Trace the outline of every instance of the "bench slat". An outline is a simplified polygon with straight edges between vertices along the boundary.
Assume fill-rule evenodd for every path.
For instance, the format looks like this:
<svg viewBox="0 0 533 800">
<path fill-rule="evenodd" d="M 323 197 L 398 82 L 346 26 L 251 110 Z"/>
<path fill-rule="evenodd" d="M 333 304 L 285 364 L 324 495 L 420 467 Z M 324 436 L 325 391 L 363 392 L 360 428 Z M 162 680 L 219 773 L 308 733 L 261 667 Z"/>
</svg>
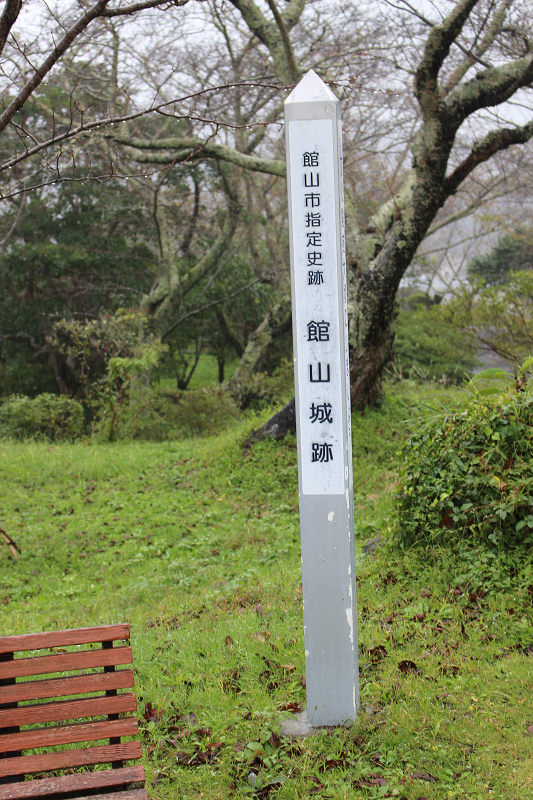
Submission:
<svg viewBox="0 0 533 800">
<path fill-rule="evenodd" d="M 0 679 L 26 677 L 43 674 L 85 669 L 102 666 L 128 664 L 132 663 L 132 651 L 130 646 L 93 650 L 17 659 L 0 663 Z"/>
<path fill-rule="evenodd" d="M 70 630 L 11 636 L 0 636 L 0 653 L 24 651 L 45 648 L 120 640 L 130 638 L 129 624 L 111 625 Z"/>
<path fill-rule="evenodd" d="M 74 767 L 110 763 L 116 761 L 137 759 L 142 756 L 142 750 L 140 742 L 136 741 L 130 743 L 100 746 L 44 753 L 40 754 L 0 759 L 0 777 L 46 771 Z"/>
<path fill-rule="evenodd" d="M 58 795 L 64 792 L 79 791 L 116 786 L 120 786 L 136 782 L 144 782 L 145 778 L 144 769 L 141 765 L 117 769 L 105 770 L 58 777 L 39 779 L 12 784 L 0 785 L 0 800 L 24 800 L 28 798 Z"/>
<path fill-rule="evenodd" d="M 148 800 L 146 789 L 142 788 L 143 789 L 133 789 L 111 793 L 101 794 L 75 798 L 77 800 Z"/>
<path fill-rule="evenodd" d="M 137 710 L 137 701 L 135 693 L 124 693 L 116 696 L 107 696 L 76 700 L 72 700 L 38 704 L 9 709 L 0 709 L 0 728 L 13 726 L 30 725 L 47 722 L 56 722 L 109 714 L 131 712 Z"/>
<path fill-rule="evenodd" d="M 104 673 L 97 673 L 85 676 L 71 676 L 63 678 L 57 678 L 29 681 L 2 687 L 2 702 L 16 702 L 98 692 L 115 689 L 130 688 L 134 687 L 134 675 L 132 669 L 123 669 L 114 672 Z"/>
<path fill-rule="evenodd" d="M 105 739 L 115 737 L 136 736 L 138 732 L 138 722 L 134 716 L 121 719 L 32 729 L 0 736 L 0 752 L 9 752 L 31 748 L 46 747 Z"/>
</svg>

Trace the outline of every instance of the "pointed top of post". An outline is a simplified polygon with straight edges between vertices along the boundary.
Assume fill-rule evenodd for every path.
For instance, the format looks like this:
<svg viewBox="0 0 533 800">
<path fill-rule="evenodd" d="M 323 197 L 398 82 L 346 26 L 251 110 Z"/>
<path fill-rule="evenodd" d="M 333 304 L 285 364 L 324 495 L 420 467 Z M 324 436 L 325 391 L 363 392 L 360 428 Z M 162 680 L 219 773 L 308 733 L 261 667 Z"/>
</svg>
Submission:
<svg viewBox="0 0 533 800">
<path fill-rule="evenodd" d="M 322 80 L 313 70 L 309 70 L 297 85 L 285 101 L 285 105 L 291 103 L 320 102 L 339 102 L 334 94 Z"/>
</svg>

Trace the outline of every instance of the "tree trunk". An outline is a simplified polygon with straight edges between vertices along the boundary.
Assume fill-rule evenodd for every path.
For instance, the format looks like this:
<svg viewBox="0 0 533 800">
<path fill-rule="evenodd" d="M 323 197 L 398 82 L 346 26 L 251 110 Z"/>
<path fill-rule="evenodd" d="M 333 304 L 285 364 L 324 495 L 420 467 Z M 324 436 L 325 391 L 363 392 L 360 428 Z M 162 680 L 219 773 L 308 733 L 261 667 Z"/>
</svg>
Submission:
<svg viewBox="0 0 533 800">
<path fill-rule="evenodd" d="M 289 432 L 296 430 L 296 421 L 295 398 L 292 398 L 283 408 L 269 419 L 259 430 L 252 432 L 247 443 L 248 444 L 266 438 L 271 438 L 277 440 L 284 438 Z"/>
<path fill-rule="evenodd" d="M 75 373 L 75 365 L 71 363 L 70 368 L 66 358 L 57 351 L 49 349 L 48 354 L 49 359 L 59 390 L 60 395 L 72 397 L 76 397 L 81 382 Z"/>
<path fill-rule="evenodd" d="M 192 267 L 177 256 L 177 244 L 174 232 L 168 221 L 165 208 L 160 204 L 156 206 L 155 212 L 160 244 L 160 276 L 149 294 L 143 297 L 141 307 L 149 321 L 148 327 L 164 341 L 169 336 L 179 323 L 184 311 L 187 295 L 202 282 L 206 282 L 229 251 L 236 230 L 240 220 L 241 208 L 238 190 L 238 181 L 225 166 L 219 168 L 226 196 L 227 206 L 223 223 L 215 240 Z"/>
<path fill-rule="evenodd" d="M 235 351 L 240 359 L 243 355 L 245 349 L 228 323 L 223 309 L 220 305 L 215 307 L 214 311 L 219 323 L 221 331 L 225 338 L 228 345 L 230 345 Z"/>
<path fill-rule="evenodd" d="M 392 357 L 394 350 L 398 312 L 398 304 L 396 300 L 396 287 L 392 286 L 385 276 L 369 271 L 360 277 L 356 284 L 356 307 L 349 323 L 350 335 L 350 393 L 352 410 L 362 411 L 366 406 L 380 403 L 383 398 L 382 376 L 384 369 Z"/>
<path fill-rule="evenodd" d="M 244 408 L 249 404 L 251 398 L 249 387 L 249 381 L 253 374 L 261 369 L 267 359 L 269 350 L 276 341 L 290 333 L 292 324 L 292 318 L 290 298 L 284 297 L 267 314 L 255 332 L 251 335 L 237 368 L 229 383 L 229 390 L 233 398 L 239 407 Z"/>
</svg>

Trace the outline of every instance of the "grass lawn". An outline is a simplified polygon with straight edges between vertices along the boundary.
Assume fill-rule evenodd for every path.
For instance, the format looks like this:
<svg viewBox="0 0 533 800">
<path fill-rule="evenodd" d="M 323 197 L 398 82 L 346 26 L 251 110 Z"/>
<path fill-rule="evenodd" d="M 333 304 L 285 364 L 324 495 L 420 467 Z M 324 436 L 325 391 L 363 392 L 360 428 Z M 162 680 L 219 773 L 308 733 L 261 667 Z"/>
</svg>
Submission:
<svg viewBox="0 0 533 800">
<path fill-rule="evenodd" d="M 245 796 L 280 798 L 405 798 L 415 800 L 533 799 L 533 725 L 531 657 L 526 654 L 533 639 L 531 606 L 533 587 L 519 577 L 502 576 L 486 586 L 465 583 L 454 560 L 439 551 L 421 557 L 380 548 L 374 556 L 363 556 L 360 545 L 388 528 L 398 461 L 397 451 L 409 430 L 420 424 L 417 402 L 437 390 L 391 389 L 383 409 L 354 417 L 354 472 L 358 574 L 357 586 L 362 708 L 356 723 L 294 743 L 278 737 L 281 719 L 306 704 L 295 439 L 261 444 L 242 450 L 251 422 L 211 439 L 191 439 L 164 444 L 136 443 L 53 445 L 38 443 L 0 443 L 1 525 L 22 548 L 22 556 L 14 562 L 6 546 L 0 546 L 0 633 L 16 633 L 130 621 L 149 796 L 155 798 L 225 798 Z M 439 390 L 448 401 L 452 391 Z"/>
</svg>

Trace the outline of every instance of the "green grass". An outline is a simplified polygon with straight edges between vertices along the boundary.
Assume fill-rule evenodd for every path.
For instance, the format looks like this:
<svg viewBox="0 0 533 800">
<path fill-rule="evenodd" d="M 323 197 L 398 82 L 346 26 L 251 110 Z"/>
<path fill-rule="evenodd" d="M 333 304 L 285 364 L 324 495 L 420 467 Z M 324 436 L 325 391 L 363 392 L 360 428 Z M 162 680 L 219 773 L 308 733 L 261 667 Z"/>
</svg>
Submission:
<svg viewBox="0 0 533 800">
<path fill-rule="evenodd" d="M 527 646 L 532 643 L 531 588 L 519 575 L 503 589 L 480 592 L 476 585 L 457 587 L 458 566 L 448 553 L 433 551 L 427 558 L 383 548 L 370 558 L 357 549 L 362 710 L 355 724 L 292 743 L 278 736 L 285 710 L 305 705 L 302 608 L 295 439 L 259 444 L 248 451 L 241 449 L 252 424 L 248 422 L 215 438 L 162 444 L 124 443 L 101 445 L 0 444 L 1 525 L 23 550 L 16 562 L 0 545 L 0 633 L 19 633 L 124 621 L 130 622 L 149 796 L 155 798 L 225 798 L 247 796 L 279 798 L 395 798 L 453 800 L 533 798 L 532 678 Z M 416 403 L 436 390 L 404 386 L 390 391 L 383 409 L 353 417 L 356 530 L 358 545 L 388 529 L 400 442 L 420 421 Z M 455 396 L 452 390 L 438 394 L 446 403 Z"/>
</svg>

